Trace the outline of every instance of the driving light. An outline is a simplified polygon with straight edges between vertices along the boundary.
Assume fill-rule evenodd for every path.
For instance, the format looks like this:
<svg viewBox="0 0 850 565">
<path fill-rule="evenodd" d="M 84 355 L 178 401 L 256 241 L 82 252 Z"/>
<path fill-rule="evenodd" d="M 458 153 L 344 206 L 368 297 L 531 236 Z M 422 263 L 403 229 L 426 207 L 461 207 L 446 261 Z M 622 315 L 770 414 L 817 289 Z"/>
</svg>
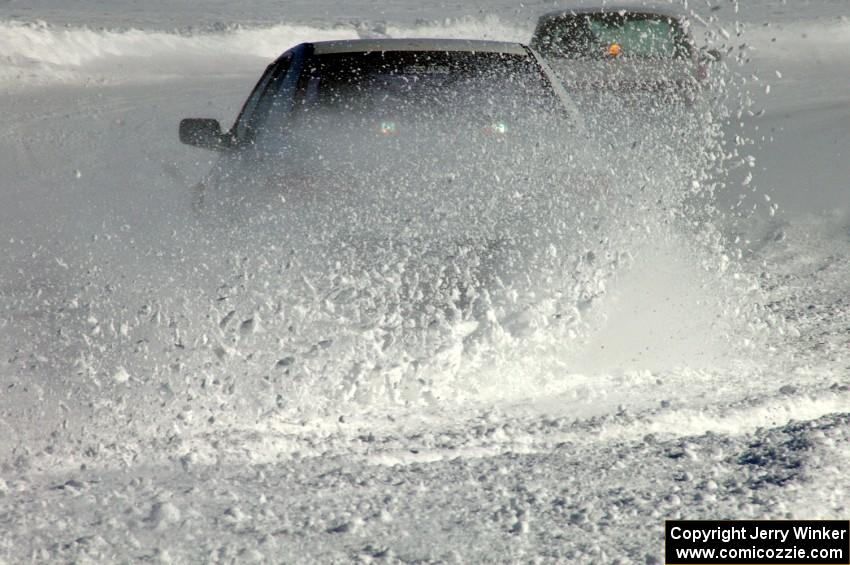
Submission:
<svg viewBox="0 0 850 565">
<path fill-rule="evenodd" d="M 486 128 L 487 132 L 492 134 L 499 135 L 505 135 L 508 131 L 508 125 L 504 122 L 500 121 L 492 124 Z"/>
<path fill-rule="evenodd" d="M 394 135 L 396 132 L 396 123 L 392 121 L 382 121 L 380 124 L 380 133 L 383 135 Z"/>
</svg>

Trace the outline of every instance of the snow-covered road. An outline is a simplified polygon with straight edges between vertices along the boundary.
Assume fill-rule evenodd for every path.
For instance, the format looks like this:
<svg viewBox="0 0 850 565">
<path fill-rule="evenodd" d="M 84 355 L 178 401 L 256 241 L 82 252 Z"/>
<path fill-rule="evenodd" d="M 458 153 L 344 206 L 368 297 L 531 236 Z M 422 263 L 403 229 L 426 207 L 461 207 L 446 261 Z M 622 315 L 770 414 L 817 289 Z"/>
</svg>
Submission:
<svg viewBox="0 0 850 565">
<path fill-rule="evenodd" d="M 403 285 L 422 275 L 388 251 L 375 265 L 350 264 L 327 250 L 264 232 L 227 237 L 198 223 L 191 209 L 191 186 L 210 166 L 211 155 L 178 145 L 175 126 L 181 117 L 203 115 L 230 122 L 268 59 L 298 41 L 371 35 L 528 39 L 534 15 L 552 9 L 552 3 L 476 5 L 394 2 L 383 8 L 354 2 L 340 15 L 330 3 L 294 3 L 281 16 L 276 3 L 80 1 L 73 10 L 34 0 L 0 3 L 0 97 L 6 118 L 0 138 L 0 423 L 0 561 L 326 562 L 330 561 L 660 563 L 664 518 L 849 518 L 850 492 L 844 474 L 850 459 L 850 16 L 842 0 L 716 2 L 722 9 L 693 6 L 729 51 L 732 120 L 724 123 L 726 160 L 702 184 L 719 183 L 720 212 L 683 207 L 674 214 L 661 204 L 683 181 L 660 146 L 645 185 L 659 192 L 657 200 L 613 200 L 595 229 L 608 232 L 561 277 L 548 270 L 537 287 L 504 298 L 475 296 L 473 318 L 438 325 L 405 313 Z M 316 276 L 315 262 L 330 264 L 331 276 Z M 735 118 L 741 93 L 753 101 Z M 614 167 L 627 181 L 635 171 Z"/>
</svg>

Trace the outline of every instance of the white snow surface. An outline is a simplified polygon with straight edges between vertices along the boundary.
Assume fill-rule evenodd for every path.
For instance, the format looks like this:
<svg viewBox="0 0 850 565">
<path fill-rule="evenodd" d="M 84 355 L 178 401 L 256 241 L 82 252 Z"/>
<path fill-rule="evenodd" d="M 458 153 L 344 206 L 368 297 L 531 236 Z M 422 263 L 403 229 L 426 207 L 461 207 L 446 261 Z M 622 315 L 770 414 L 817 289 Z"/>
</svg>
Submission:
<svg viewBox="0 0 850 565">
<path fill-rule="evenodd" d="M 557 7 L 549 2 L 460 5 L 431 1 L 351 4 L 255 2 L 79 0 L 71 8 L 37 0 L 0 2 L 0 88 L 5 120 L 0 135 L 0 503 L 0 562 L 495 562 L 660 563 L 665 518 L 849 518 L 850 494 L 845 476 L 850 457 L 850 25 L 844 0 L 688 2 L 701 22 L 697 35 L 726 51 L 726 71 L 715 80 L 722 104 L 697 108 L 680 130 L 621 121 L 620 144 L 592 164 L 610 185 L 597 193 L 571 191 L 549 213 L 530 212 L 515 231 L 540 245 L 527 259 L 528 277 L 494 292 L 468 291 L 466 311 L 444 313 L 430 302 L 450 279 L 470 280 L 476 249 L 460 249 L 441 265 L 402 243 L 371 249 L 348 230 L 342 212 L 319 231 L 310 219 L 210 226 L 193 212 L 191 188 L 210 167 L 214 155 L 179 145 L 175 126 L 183 116 L 209 116 L 230 123 L 268 60 L 300 41 L 371 36 L 444 36 L 528 41 L 536 15 Z"/>
</svg>

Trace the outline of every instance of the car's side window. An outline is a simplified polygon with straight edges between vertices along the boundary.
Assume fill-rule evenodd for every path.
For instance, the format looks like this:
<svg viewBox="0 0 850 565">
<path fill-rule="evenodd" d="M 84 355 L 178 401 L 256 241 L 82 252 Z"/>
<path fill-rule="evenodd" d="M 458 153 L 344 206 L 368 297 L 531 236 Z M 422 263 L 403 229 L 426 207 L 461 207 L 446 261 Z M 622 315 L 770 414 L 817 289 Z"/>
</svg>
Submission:
<svg viewBox="0 0 850 565">
<path fill-rule="evenodd" d="M 287 57 L 268 67 L 265 73 L 255 87 L 245 104 L 233 128 L 233 132 L 237 140 L 244 141 L 248 139 L 251 135 L 251 131 L 256 121 L 256 113 L 261 101 L 266 93 L 272 80 L 278 80 L 288 72 L 291 60 L 291 57 Z"/>
<path fill-rule="evenodd" d="M 290 133 L 290 120 L 303 67 L 306 63 L 304 51 L 297 48 L 293 51 L 291 63 L 286 73 L 277 73 L 269 84 L 264 94 L 260 99 L 251 121 L 254 138 L 257 143 L 269 147 L 274 147 L 286 142 Z"/>
</svg>

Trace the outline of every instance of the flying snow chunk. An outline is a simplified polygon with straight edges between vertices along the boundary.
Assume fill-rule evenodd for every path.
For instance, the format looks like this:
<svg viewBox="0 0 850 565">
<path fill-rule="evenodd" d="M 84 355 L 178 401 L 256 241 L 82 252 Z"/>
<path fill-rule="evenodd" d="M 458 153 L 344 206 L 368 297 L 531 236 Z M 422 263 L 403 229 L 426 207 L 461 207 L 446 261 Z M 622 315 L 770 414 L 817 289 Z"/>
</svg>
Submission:
<svg viewBox="0 0 850 565">
<path fill-rule="evenodd" d="M 169 525 L 178 523 L 181 518 L 180 510 L 172 503 L 167 501 L 155 503 L 152 508 L 147 520 L 154 529 L 160 529 Z"/>
<path fill-rule="evenodd" d="M 116 371 L 112 376 L 113 380 L 120 384 L 126 383 L 129 380 L 130 376 L 126 369 L 123 367 L 119 367 Z"/>
<path fill-rule="evenodd" d="M 242 522 L 250 517 L 242 511 L 239 507 L 235 506 L 227 508 L 224 512 L 224 519 L 229 522 L 233 523 L 237 523 Z"/>
</svg>

